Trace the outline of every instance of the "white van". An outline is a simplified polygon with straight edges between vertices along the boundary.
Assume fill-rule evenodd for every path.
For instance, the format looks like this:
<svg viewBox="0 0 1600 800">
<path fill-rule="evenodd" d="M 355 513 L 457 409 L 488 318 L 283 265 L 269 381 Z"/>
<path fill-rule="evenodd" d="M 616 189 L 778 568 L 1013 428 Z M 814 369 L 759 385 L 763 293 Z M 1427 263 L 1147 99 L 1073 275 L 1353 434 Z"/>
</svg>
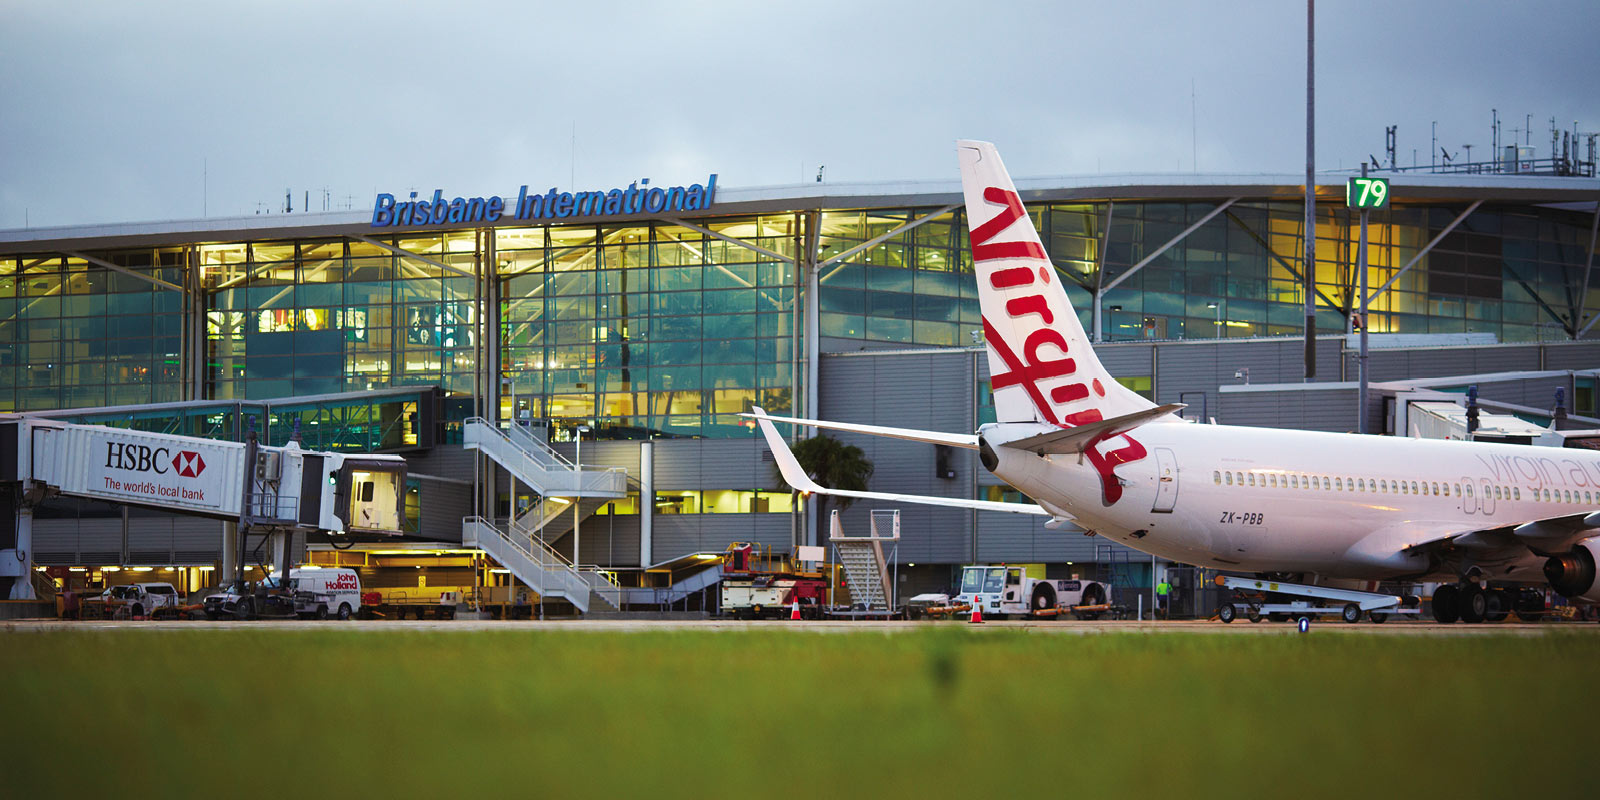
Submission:
<svg viewBox="0 0 1600 800">
<path fill-rule="evenodd" d="M 300 617 L 326 619 L 333 615 L 344 621 L 356 615 L 361 608 L 361 588 L 359 578 L 355 570 L 346 568 L 304 568 L 290 571 L 290 585 L 294 597 L 296 614 Z"/>
</svg>

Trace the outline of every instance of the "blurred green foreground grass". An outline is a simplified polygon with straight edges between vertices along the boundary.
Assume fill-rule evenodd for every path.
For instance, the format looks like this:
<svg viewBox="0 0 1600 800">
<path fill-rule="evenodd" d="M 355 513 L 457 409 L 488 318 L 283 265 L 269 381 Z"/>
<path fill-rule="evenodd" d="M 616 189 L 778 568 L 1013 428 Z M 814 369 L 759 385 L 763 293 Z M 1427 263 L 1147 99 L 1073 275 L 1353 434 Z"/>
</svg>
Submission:
<svg viewBox="0 0 1600 800">
<path fill-rule="evenodd" d="M 1098 793 L 1164 798 L 1214 795 L 1343 796 L 1428 791 L 1477 796 L 1588 796 L 1590 737 L 1600 705 L 1592 689 L 1600 670 L 1600 636 L 1483 637 L 1124 634 L 1064 636 L 944 627 L 895 634 L 813 635 L 790 631 L 607 633 L 513 630 L 466 633 L 305 631 L 284 627 L 240 631 L 73 631 L 0 635 L 0 691 L 7 714 L 0 737 L 0 775 L 9 798 L 126 792 L 153 797 L 298 795 L 368 797 L 778 796 L 955 798 Z"/>
</svg>

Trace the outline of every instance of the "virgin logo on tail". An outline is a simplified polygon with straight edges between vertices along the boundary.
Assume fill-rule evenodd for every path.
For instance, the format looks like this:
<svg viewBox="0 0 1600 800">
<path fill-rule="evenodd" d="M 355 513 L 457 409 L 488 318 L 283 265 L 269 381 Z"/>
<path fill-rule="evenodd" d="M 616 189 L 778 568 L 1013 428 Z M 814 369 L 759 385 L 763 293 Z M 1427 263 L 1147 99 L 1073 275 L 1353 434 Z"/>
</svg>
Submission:
<svg viewBox="0 0 1600 800">
<path fill-rule="evenodd" d="M 1032 329 L 1022 344 L 1020 357 L 986 317 L 983 321 L 986 341 L 1008 370 L 991 377 L 992 391 L 1018 385 L 1024 390 L 1043 420 L 1059 427 L 1069 428 L 1105 419 L 1101 408 L 1093 406 L 1058 417 L 1054 407 L 1088 399 L 1105 397 L 1106 391 L 1100 380 L 1092 378 L 1087 384 L 1081 379 L 1051 387 L 1047 401 L 1039 382 L 1053 378 L 1076 376 L 1078 369 L 1065 336 L 1050 326 L 1056 321 L 1044 292 L 1051 282 L 1051 268 L 1042 247 L 1035 241 L 992 242 L 994 238 L 1026 215 L 1016 192 L 992 186 L 983 190 L 984 201 L 1004 206 L 1000 213 L 970 231 L 974 261 L 1033 257 L 1045 263 L 993 270 L 988 278 L 993 289 L 1002 291 L 1037 286 L 1039 291 L 1007 300 L 1004 307 L 1008 317 L 1014 321 L 1034 314 L 1042 324 Z M 1116 466 L 1147 457 L 1147 450 L 1128 434 L 1120 434 L 1095 438 L 1083 452 L 1100 476 L 1104 503 L 1111 506 L 1121 498 L 1124 489 L 1113 471 Z M 1103 454 L 1099 448 L 1103 442 L 1120 435 L 1128 444 Z M 1054 347 L 1061 357 L 1049 358 L 1040 351 L 1047 346 Z"/>
</svg>

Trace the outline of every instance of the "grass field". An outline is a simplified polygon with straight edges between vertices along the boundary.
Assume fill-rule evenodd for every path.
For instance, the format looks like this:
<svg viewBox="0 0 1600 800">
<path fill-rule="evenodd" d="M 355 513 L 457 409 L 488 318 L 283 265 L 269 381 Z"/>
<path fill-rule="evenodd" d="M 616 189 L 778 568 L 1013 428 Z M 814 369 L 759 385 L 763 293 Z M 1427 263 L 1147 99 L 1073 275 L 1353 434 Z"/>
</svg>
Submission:
<svg viewBox="0 0 1600 800">
<path fill-rule="evenodd" d="M 12 798 L 125 793 L 161 797 L 292 795 L 370 797 L 764 796 L 974 798 L 1095 794 L 1101 797 L 1340 796 L 1421 792 L 1473 796 L 1589 796 L 1600 657 L 1600 636 L 1484 637 L 1125 635 L 1056 636 L 947 627 L 888 635 L 809 635 L 783 631 L 603 634 L 520 630 L 473 633 L 303 631 L 284 627 L 238 631 L 71 631 L 0 635 L 0 689 L 7 712 L 0 738 L 0 787 Z"/>
</svg>

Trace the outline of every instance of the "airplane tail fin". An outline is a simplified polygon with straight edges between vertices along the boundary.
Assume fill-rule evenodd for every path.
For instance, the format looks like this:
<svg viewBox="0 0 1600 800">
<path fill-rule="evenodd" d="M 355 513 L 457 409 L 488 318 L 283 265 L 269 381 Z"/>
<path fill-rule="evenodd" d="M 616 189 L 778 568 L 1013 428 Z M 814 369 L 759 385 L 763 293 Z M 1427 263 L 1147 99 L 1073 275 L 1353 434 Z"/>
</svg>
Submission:
<svg viewBox="0 0 1600 800">
<path fill-rule="evenodd" d="M 1062 427 L 1073 427 L 1155 408 L 1155 404 L 1117 383 L 1098 360 L 995 147 L 987 142 L 961 140 L 957 144 L 997 419 L 1001 422 L 1043 422 Z"/>
</svg>

